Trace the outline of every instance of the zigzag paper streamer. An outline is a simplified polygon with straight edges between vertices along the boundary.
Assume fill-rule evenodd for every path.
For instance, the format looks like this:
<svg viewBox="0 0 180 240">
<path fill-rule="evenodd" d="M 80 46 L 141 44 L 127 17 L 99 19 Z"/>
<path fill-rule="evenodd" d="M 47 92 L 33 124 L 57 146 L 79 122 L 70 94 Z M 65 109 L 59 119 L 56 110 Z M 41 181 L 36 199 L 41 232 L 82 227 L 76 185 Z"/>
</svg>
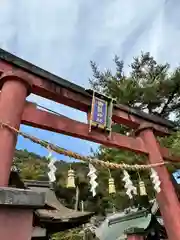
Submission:
<svg viewBox="0 0 180 240">
<path fill-rule="evenodd" d="M 97 171 L 93 165 L 91 164 L 89 164 L 89 170 L 90 170 L 88 174 L 88 177 L 90 177 L 90 183 L 91 187 L 90 191 L 92 192 L 93 198 L 96 194 L 96 189 L 98 185 L 98 183 L 96 181 L 97 177 L 96 173 Z"/>
<path fill-rule="evenodd" d="M 161 183 L 158 175 L 156 171 L 152 168 L 151 169 L 151 173 L 150 177 L 152 180 L 152 182 L 154 186 L 155 191 L 158 193 L 160 193 L 161 189 L 160 187 Z"/>
<path fill-rule="evenodd" d="M 52 153 L 50 152 L 47 158 L 50 162 L 49 161 L 48 167 L 50 170 L 48 173 L 49 181 L 51 182 L 55 182 L 56 180 L 55 173 L 57 169 L 54 164 L 56 161 L 56 159 L 52 157 Z"/>
<path fill-rule="evenodd" d="M 125 170 L 123 170 L 123 172 L 124 176 L 122 180 L 125 182 L 125 186 L 123 186 L 127 189 L 126 193 L 129 197 L 131 200 L 133 197 L 133 195 L 131 194 L 137 195 L 137 190 L 135 186 L 133 186 L 133 184 L 127 171 Z"/>
</svg>

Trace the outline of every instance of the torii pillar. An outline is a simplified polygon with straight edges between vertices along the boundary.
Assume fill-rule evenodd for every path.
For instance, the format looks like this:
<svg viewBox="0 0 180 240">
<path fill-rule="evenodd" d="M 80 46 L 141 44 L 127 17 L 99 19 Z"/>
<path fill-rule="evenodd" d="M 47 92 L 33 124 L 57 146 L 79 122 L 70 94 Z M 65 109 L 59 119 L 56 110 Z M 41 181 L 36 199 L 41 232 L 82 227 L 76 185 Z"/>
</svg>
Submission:
<svg viewBox="0 0 180 240">
<path fill-rule="evenodd" d="M 132 234 L 134 235 L 127 235 L 127 240 L 142 240 L 145 238 L 143 236 Z"/>
<path fill-rule="evenodd" d="M 42 200 L 41 196 L 37 196 L 32 192 L 24 190 L 13 189 L 8 187 L 9 178 L 16 145 L 17 139 L 17 135 L 13 132 L 8 129 L 9 128 L 0 127 L 0 201 L 1 206 L 0 211 L 0 239 L 7 240 L 13 239 L 14 240 L 27 240 L 31 239 L 32 232 L 33 214 L 33 208 L 39 200 Z M 19 129 L 24 108 L 26 98 L 30 90 L 30 83 L 21 77 L 10 72 L 1 76 L 0 81 L 1 90 L 0 97 L 0 122 L 7 123 L 16 128 Z M 36 202 L 36 198 L 40 199 Z M 31 202 L 34 201 L 34 204 Z"/>
<path fill-rule="evenodd" d="M 25 104 L 26 98 L 30 89 L 30 83 L 19 77 L 13 73 L 3 74 L 0 80 L 1 91 L 0 96 L 0 122 L 6 123 L 17 129 L 19 129 L 24 108 Z M 0 131 L 0 187 L 8 187 L 9 177 L 10 173 L 16 145 L 17 139 L 17 135 L 8 129 L 1 126 Z"/>
<path fill-rule="evenodd" d="M 178 199 L 169 174 L 165 165 L 163 165 L 155 168 L 158 174 L 159 178 L 161 182 L 161 192 L 157 194 L 157 198 L 160 210 L 162 216 L 169 240 L 180 240 L 180 207 Z M 142 125 L 139 130 L 135 133 L 137 134 L 141 137 L 144 142 L 149 154 L 149 163 L 152 164 L 160 163 L 164 163 L 163 157 L 162 156 L 159 150 L 159 145 L 157 141 L 153 132 L 153 128 L 149 125 Z"/>
</svg>

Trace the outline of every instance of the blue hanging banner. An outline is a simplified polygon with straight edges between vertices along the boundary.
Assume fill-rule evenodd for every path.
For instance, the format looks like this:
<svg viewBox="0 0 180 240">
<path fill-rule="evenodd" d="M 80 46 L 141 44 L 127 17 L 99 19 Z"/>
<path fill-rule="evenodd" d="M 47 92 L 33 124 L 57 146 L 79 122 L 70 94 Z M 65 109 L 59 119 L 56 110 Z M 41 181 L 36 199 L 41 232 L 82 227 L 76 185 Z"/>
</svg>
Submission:
<svg viewBox="0 0 180 240">
<path fill-rule="evenodd" d="M 91 112 L 89 120 L 89 131 L 91 131 L 91 127 L 94 127 L 102 129 L 110 133 L 111 132 L 112 122 L 113 103 L 113 101 L 112 99 L 108 97 L 98 93 L 91 90 L 87 90 L 87 92 L 92 94 L 92 99 Z"/>
<path fill-rule="evenodd" d="M 98 125 L 99 128 L 104 128 L 106 127 L 107 113 L 107 102 L 104 100 L 102 100 L 96 97 L 94 97 L 94 100 L 92 105 L 91 120 L 91 125 L 96 126 Z"/>
</svg>

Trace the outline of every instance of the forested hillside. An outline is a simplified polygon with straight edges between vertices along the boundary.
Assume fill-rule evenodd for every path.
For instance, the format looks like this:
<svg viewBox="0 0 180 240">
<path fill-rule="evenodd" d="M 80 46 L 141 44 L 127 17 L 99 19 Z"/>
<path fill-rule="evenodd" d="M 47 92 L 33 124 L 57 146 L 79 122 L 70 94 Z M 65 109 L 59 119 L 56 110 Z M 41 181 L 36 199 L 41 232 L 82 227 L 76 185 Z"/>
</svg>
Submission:
<svg viewBox="0 0 180 240">
<path fill-rule="evenodd" d="M 119 170 L 112 171 L 112 175 L 115 179 L 117 194 L 112 196 L 108 195 L 108 185 L 109 171 L 98 167 L 98 183 L 99 183 L 97 196 L 93 199 L 92 194 L 89 190 L 89 184 L 87 174 L 89 170 L 88 165 L 80 162 L 75 162 L 71 164 L 71 168 L 75 170 L 76 176 L 76 184 L 79 188 L 79 202 L 84 201 L 84 206 L 85 210 L 98 212 L 96 214 L 105 214 L 105 211 L 113 211 L 113 206 L 117 209 L 122 209 L 128 206 L 133 203 L 129 201 L 125 194 L 123 184 L 120 178 L 120 174 Z M 30 153 L 26 150 L 16 150 L 15 158 L 15 162 L 20 172 L 22 179 L 48 180 L 48 166 L 48 161 L 45 157 L 41 157 L 33 153 Z M 57 168 L 56 177 L 57 180 L 54 186 L 57 195 L 65 205 L 73 209 L 75 205 L 76 195 L 76 189 L 66 189 L 67 173 L 70 167 L 70 163 L 59 161 L 55 163 Z M 135 184 L 139 176 L 132 175 L 133 176 Z M 81 208 L 79 203 L 79 209 Z M 134 204 L 136 203 L 134 200 Z"/>
</svg>

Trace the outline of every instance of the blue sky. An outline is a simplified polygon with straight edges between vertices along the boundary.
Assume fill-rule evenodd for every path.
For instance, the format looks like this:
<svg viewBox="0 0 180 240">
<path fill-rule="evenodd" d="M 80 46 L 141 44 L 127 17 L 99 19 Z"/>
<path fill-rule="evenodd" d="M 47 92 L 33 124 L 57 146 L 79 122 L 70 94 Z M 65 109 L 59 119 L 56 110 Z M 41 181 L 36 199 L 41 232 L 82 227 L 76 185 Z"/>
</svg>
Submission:
<svg viewBox="0 0 180 240">
<path fill-rule="evenodd" d="M 115 54 L 119 55 L 125 62 L 128 66 L 133 56 L 137 55 L 142 51 L 149 51 L 155 56 L 158 61 L 163 62 L 168 61 L 172 67 L 178 66 L 180 53 L 179 47 L 180 37 L 180 23 L 179 19 L 180 7 L 180 1 L 176 0 L 135 0 L 95 0 L 88 1 L 82 0 L 66 0 L 62 1 L 56 0 L 0 0 L 0 47 L 21 57 L 47 70 L 84 87 L 88 87 L 88 79 L 91 75 L 90 60 L 96 61 L 102 69 L 107 68 L 115 69 L 112 60 Z M 78 152 L 85 155 L 89 153 L 91 147 L 95 149 L 98 145 L 88 142 L 57 134 L 22 126 L 23 130 L 43 139 Z M 31 95 L 29 99 L 79 121 L 86 121 L 85 114 L 41 98 Z M 17 147 L 38 153 L 42 155 L 47 154 L 46 150 L 19 137 Z"/>
</svg>

